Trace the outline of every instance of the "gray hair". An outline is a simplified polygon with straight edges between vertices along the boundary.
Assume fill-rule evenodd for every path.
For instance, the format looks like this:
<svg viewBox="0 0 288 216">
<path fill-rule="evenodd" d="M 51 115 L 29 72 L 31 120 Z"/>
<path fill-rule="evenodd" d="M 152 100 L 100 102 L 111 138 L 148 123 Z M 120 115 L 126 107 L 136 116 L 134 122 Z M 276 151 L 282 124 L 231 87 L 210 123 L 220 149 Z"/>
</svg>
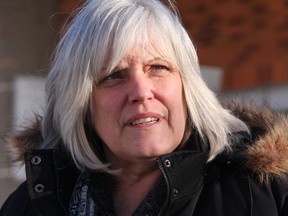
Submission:
<svg viewBox="0 0 288 216">
<path fill-rule="evenodd" d="M 42 130 L 44 141 L 41 148 L 54 148 L 62 141 L 79 168 L 100 169 L 105 169 L 106 165 L 102 163 L 95 153 L 93 146 L 89 141 L 85 127 L 90 121 L 89 116 L 92 104 L 91 96 L 93 91 L 93 85 L 99 81 L 99 75 L 104 66 L 109 73 L 135 44 L 148 45 L 162 57 L 170 60 L 177 67 L 181 74 L 184 92 L 188 110 L 188 122 L 186 127 L 191 131 L 193 126 L 199 132 L 202 138 L 207 137 L 210 144 L 210 160 L 228 145 L 228 134 L 234 131 L 243 130 L 248 130 L 245 124 L 222 107 L 211 90 L 206 85 L 201 77 L 197 55 L 194 47 L 178 16 L 175 7 L 170 0 L 166 6 L 157 0 L 90 0 L 78 13 L 57 46 L 53 63 L 46 84 L 47 104 L 42 123 Z M 109 50 L 113 50 L 108 62 L 106 62 Z"/>
</svg>

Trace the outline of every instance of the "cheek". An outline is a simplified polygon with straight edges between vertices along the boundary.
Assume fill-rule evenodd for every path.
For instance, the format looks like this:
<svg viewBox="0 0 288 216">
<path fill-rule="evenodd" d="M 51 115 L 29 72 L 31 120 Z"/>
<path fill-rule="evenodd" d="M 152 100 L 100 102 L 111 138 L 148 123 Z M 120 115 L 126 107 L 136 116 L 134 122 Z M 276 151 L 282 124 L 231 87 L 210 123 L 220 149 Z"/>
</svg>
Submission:
<svg viewBox="0 0 288 216">
<path fill-rule="evenodd" d="M 178 124 L 184 125 L 186 124 L 187 112 L 187 108 L 185 99 L 183 95 L 183 94 L 182 90 L 178 95 L 175 95 L 176 100 L 178 100 L 173 104 L 175 104 L 174 111 L 176 113 L 175 115 L 177 119 L 175 120 L 180 123 Z"/>
<path fill-rule="evenodd" d="M 96 115 L 101 116 L 110 110 L 116 109 L 118 102 L 119 104 L 120 95 L 116 92 L 112 93 L 104 91 L 100 91 L 100 90 L 93 94 L 93 103 L 92 108 Z"/>
<path fill-rule="evenodd" d="M 103 127 L 103 125 L 105 125 L 108 120 L 107 118 L 109 117 L 108 113 L 112 111 L 110 109 L 114 107 L 110 105 L 111 101 L 104 95 L 100 93 L 102 92 L 98 92 L 93 94 L 93 102 L 91 110 L 92 115 L 92 119 L 94 127 L 97 132 L 99 132 L 99 128 Z"/>
<path fill-rule="evenodd" d="M 181 116 L 186 119 L 187 108 L 186 107 L 186 101 L 184 95 L 184 91 L 182 86 L 182 82 L 180 78 L 175 79 L 167 85 L 166 90 L 167 88 L 166 94 L 166 98 L 169 102 L 170 106 L 172 106 L 176 113 L 177 112 L 179 116 Z"/>
<path fill-rule="evenodd" d="M 184 133 L 185 128 L 186 124 L 187 114 L 187 107 L 181 80 L 177 82 L 176 82 L 171 85 L 175 87 L 173 88 L 172 89 L 170 85 L 171 90 L 168 96 L 169 99 L 171 119 L 173 121 L 171 124 L 175 125 L 173 126 L 177 128 L 182 135 L 182 131 Z"/>
<path fill-rule="evenodd" d="M 116 123 L 117 116 L 121 111 L 121 101 L 123 97 L 118 93 L 120 92 L 113 92 L 101 91 L 99 90 L 93 94 L 93 103 L 91 111 L 92 115 L 92 119 L 94 127 L 97 132 L 101 133 L 101 128 L 105 128 L 105 130 L 112 125 L 112 127 L 115 126 L 115 121 Z"/>
</svg>

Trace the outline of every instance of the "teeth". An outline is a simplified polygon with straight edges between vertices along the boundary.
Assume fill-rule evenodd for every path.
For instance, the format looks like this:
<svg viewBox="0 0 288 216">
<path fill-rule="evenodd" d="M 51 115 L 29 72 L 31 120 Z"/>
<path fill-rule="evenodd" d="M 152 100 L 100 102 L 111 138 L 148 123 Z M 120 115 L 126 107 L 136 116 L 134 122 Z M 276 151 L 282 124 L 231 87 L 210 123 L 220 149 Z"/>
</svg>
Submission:
<svg viewBox="0 0 288 216">
<path fill-rule="evenodd" d="M 135 121 L 131 123 L 131 125 L 146 124 L 151 124 L 158 121 L 160 119 L 153 117 L 147 117 L 149 118 L 144 118 L 138 119 Z"/>
</svg>

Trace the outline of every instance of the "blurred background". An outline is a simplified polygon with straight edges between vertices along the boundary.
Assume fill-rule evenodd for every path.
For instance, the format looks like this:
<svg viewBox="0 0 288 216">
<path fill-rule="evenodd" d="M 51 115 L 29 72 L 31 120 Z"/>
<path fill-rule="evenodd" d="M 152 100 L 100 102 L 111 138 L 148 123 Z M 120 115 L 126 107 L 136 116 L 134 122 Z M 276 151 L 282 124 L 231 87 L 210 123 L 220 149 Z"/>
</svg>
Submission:
<svg viewBox="0 0 288 216">
<path fill-rule="evenodd" d="M 210 88 L 225 101 L 232 100 L 246 100 L 260 106 L 269 106 L 273 109 L 288 112 L 288 0 L 226 0 L 178 0 L 177 5 L 184 24 L 189 32 L 198 52 L 203 76 Z M 61 34 L 61 30 L 72 9 L 80 5 L 85 0 L 0 0 L 0 207 L 11 192 L 24 180 L 24 172 L 22 167 L 11 162 L 13 158 L 9 152 L 5 138 L 7 134 L 27 122 L 37 112 L 41 113 L 44 100 L 44 89 L 45 77 L 49 69 L 50 57 Z"/>
</svg>

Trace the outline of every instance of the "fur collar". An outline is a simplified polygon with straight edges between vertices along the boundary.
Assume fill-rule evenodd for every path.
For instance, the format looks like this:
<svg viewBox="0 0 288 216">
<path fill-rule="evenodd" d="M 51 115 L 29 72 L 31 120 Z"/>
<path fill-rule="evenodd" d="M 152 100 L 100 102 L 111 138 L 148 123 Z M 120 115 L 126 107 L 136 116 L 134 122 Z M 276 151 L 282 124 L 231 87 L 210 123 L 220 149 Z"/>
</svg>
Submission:
<svg viewBox="0 0 288 216">
<path fill-rule="evenodd" d="M 252 144 L 248 146 L 245 153 L 247 158 L 246 167 L 253 172 L 261 183 L 266 183 L 273 178 L 287 179 L 288 175 L 288 118 L 287 114 L 274 112 L 270 109 L 266 107 L 263 108 L 247 106 L 241 107 L 233 105 L 229 107 L 230 110 L 250 127 L 252 134 Z"/>
<path fill-rule="evenodd" d="M 276 113 L 267 108 L 263 108 L 248 106 L 244 106 L 242 107 L 235 104 L 227 106 L 236 116 L 244 121 L 251 128 L 252 136 L 252 144 L 247 147 L 244 153 L 247 159 L 246 163 L 246 167 L 253 172 L 262 183 L 267 182 L 275 177 L 277 178 L 286 179 L 288 174 L 288 116 L 282 113 Z M 9 144 L 16 153 L 16 160 L 23 161 L 24 153 L 29 149 L 35 149 L 42 142 L 42 138 L 40 128 L 41 117 L 37 116 L 30 126 L 21 131 L 11 135 L 8 141 Z"/>
</svg>

